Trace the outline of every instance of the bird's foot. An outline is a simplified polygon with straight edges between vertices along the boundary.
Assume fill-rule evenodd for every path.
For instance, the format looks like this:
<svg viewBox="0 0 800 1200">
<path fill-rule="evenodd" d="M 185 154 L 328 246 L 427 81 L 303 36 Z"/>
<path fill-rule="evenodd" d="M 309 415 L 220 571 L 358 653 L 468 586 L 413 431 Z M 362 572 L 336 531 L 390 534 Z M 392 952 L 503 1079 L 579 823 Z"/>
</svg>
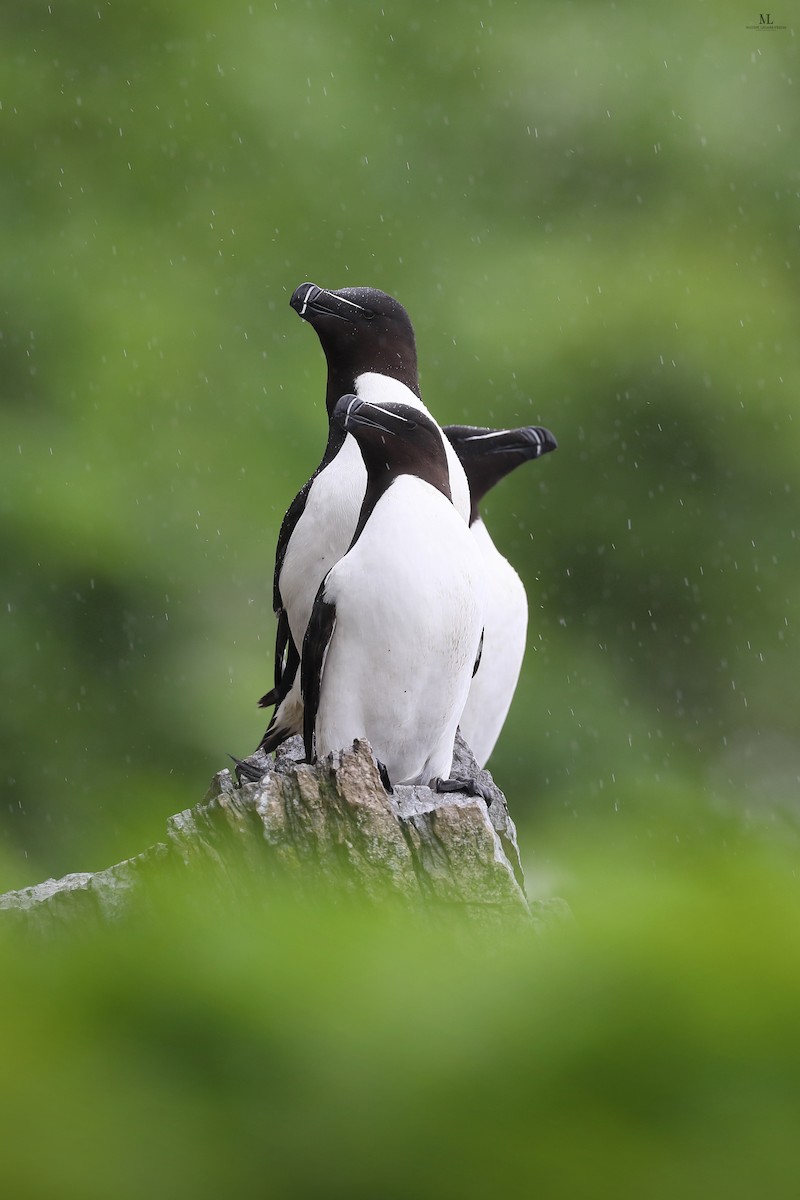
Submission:
<svg viewBox="0 0 800 1200">
<path fill-rule="evenodd" d="M 235 770 L 237 785 L 241 787 L 243 783 L 259 782 L 270 768 L 269 759 L 263 751 L 259 750 L 245 759 L 240 759 L 232 755 L 228 755 L 236 765 Z"/>
<path fill-rule="evenodd" d="M 432 790 L 438 793 L 463 792 L 470 796 L 477 796 L 482 798 L 488 807 L 491 806 L 493 797 L 490 791 L 480 781 L 473 778 L 463 778 L 452 777 L 448 779 L 437 777 L 431 780 L 430 786 Z"/>
</svg>

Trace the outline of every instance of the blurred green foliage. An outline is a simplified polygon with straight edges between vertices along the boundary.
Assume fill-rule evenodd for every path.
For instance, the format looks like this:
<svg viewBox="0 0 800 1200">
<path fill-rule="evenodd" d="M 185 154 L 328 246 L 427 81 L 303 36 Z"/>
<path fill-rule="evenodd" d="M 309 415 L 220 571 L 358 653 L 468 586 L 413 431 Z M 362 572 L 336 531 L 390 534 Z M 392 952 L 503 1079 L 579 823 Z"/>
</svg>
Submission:
<svg viewBox="0 0 800 1200">
<path fill-rule="evenodd" d="M 471 1198 L 514 1195 L 619 1200 L 766 1196 L 788 1200 L 797 1193 L 797 1129 L 800 1118 L 800 896 L 783 863 L 755 859 L 732 873 L 718 860 L 706 872 L 658 881 L 643 872 L 618 881 L 579 889 L 575 921 L 542 937 L 436 929 L 408 916 L 298 903 L 279 891 L 266 892 L 246 907 L 211 906 L 207 889 L 172 889 L 158 918 L 42 943 L 0 937 L 0 955 L 15 964 L 0 990 L 3 1084 L 0 1094 L 0 1192 L 16 1200 L 241 1197 Z"/>
<path fill-rule="evenodd" d="M 399 921 L 268 897 L 249 914 L 207 911 L 203 896 L 176 894 L 160 920 L 46 947 L 3 940 L 0 1193 L 10 1196 L 398 1195 L 703 1196 L 795 1195 L 798 1110 L 798 900 L 794 875 L 800 757 L 797 507 L 800 387 L 797 46 L 794 29 L 763 34 L 744 28 L 759 16 L 716 0 L 689 4 L 416 0 L 393 6 L 345 0 L 138 3 L 28 0 L 1 13 L 0 346 L 3 796 L 0 889 L 113 862 L 160 838 L 167 815 L 198 800 L 227 752 L 250 752 L 265 727 L 254 703 L 272 677 L 272 557 L 281 516 L 324 445 L 324 362 L 314 336 L 286 306 L 298 282 L 378 286 L 400 297 L 416 323 L 424 396 L 441 421 L 549 425 L 560 451 L 509 478 L 485 506 L 495 538 L 525 579 L 531 606 L 529 651 L 517 698 L 490 767 L 511 801 L 535 889 L 568 895 L 579 922 L 545 939 L 454 940 Z"/>
<path fill-rule="evenodd" d="M 197 799 L 227 752 L 248 753 L 264 729 L 254 702 L 271 679 L 273 549 L 284 508 L 317 460 L 324 440 L 324 361 L 313 334 L 286 306 L 293 287 L 307 277 L 331 286 L 372 283 L 401 297 L 417 325 L 424 396 L 443 422 L 546 423 L 560 438 L 558 454 L 509 478 L 485 506 L 495 538 L 524 577 L 531 603 L 530 648 L 515 705 L 491 766 L 534 844 L 568 861 L 574 839 L 615 837 L 679 794 L 692 812 L 730 805 L 747 819 L 793 824 L 798 782 L 797 503 L 798 294 L 796 39 L 792 30 L 760 36 L 722 2 L 680 6 L 424 2 L 389 7 L 351 2 L 119 4 L 36 1 L 3 13 L 2 154 L 2 472 L 0 522 L 5 566 L 3 616 L 4 885 L 106 864 L 159 837 L 165 815 Z"/>
</svg>

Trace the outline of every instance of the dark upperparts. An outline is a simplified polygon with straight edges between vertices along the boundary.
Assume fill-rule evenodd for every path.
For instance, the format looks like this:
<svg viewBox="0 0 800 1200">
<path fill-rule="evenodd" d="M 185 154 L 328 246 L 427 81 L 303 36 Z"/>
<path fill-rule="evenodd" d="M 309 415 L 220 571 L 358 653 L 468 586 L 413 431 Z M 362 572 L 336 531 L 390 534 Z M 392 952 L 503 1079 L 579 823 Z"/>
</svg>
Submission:
<svg viewBox="0 0 800 1200">
<path fill-rule="evenodd" d="M 419 397 L 418 371 L 414 331 L 406 310 L 396 299 L 378 290 L 361 287 L 328 290 L 311 283 L 303 283 L 293 292 L 290 306 L 315 329 L 326 357 L 328 368 L 326 404 L 330 416 L 341 395 L 352 393 L 358 376 L 367 372 L 380 373 L 400 381 Z"/>
<path fill-rule="evenodd" d="M 524 427 L 516 429 L 502 430 L 464 426 L 446 426 L 443 431 L 459 457 L 468 479 L 471 499 L 471 524 L 479 517 L 479 503 L 491 488 L 518 466 L 525 462 L 539 457 L 557 448 L 557 442 L 553 434 L 543 427 Z"/>
</svg>

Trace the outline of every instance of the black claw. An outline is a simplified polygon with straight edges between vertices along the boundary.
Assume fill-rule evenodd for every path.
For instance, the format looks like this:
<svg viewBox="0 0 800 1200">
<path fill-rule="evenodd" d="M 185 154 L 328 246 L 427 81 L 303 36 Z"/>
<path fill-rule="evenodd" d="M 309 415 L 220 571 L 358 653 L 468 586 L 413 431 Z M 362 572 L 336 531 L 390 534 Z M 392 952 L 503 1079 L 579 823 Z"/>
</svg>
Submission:
<svg viewBox="0 0 800 1200">
<path fill-rule="evenodd" d="M 236 765 L 236 775 L 237 785 L 241 786 L 243 777 L 248 782 L 259 782 L 265 773 L 265 772 L 246 760 L 241 760 L 230 754 L 228 756 Z"/>
<path fill-rule="evenodd" d="M 387 793 L 391 795 L 393 794 L 393 787 L 389 778 L 386 766 L 377 759 L 377 765 L 380 778 L 383 785 Z"/>
<path fill-rule="evenodd" d="M 490 790 L 478 781 L 474 781 L 475 790 L 472 794 L 480 796 L 484 801 L 487 807 L 490 808 L 494 798 Z"/>
</svg>

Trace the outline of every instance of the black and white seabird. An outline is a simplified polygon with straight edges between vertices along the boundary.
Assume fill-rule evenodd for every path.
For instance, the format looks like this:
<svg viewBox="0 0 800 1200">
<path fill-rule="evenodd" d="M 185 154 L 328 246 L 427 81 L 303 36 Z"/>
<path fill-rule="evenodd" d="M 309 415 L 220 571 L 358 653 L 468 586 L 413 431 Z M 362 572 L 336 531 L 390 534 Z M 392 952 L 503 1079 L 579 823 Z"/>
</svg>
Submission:
<svg viewBox="0 0 800 1200">
<path fill-rule="evenodd" d="M 487 592 L 483 651 L 460 722 L 460 730 L 481 768 L 485 765 L 494 747 L 507 715 L 519 677 L 525 649 L 528 615 L 527 599 L 523 584 L 516 571 L 496 547 L 480 515 L 479 505 L 486 493 L 515 468 L 525 462 L 539 457 L 557 448 L 556 438 L 546 429 L 539 427 L 499 430 L 448 425 L 444 431 L 457 453 L 467 474 L 471 495 L 470 529 L 482 556 Z"/>
<path fill-rule="evenodd" d="M 347 550 L 353 538 L 367 482 L 365 465 L 357 444 L 340 423 L 329 421 L 328 441 L 321 462 L 288 509 L 279 534 L 276 553 L 273 601 L 278 623 L 275 659 L 275 686 L 259 703 L 277 706 L 259 748 L 268 753 L 289 736 L 302 730 L 302 706 L 299 687 L 299 655 L 317 589 L 327 572 Z M 290 306 L 316 330 L 327 361 L 326 405 L 329 418 L 342 394 L 350 394 L 376 405 L 401 403 L 430 416 L 420 396 L 414 329 L 406 311 L 396 299 L 378 290 L 362 287 L 328 290 L 306 282 L 295 289 Z M 470 510 L 469 488 L 463 467 L 449 442 L 445 442 L 448 481 L 454 507 L 467 524 Z M 239 763 L 241 773 L 248 776 L 247 764 Z"/>
<path fill-rule="evenodd" d="M 309 762 L 350 745 L 356 737 L 367 737 L 388 784 L 419 783 L 459 791 L 464 782 L 450 779 L 456 730 L 466 701 L 482 638 L 485 570 L 475 539 L 452 504 L 445 441 L 438 426 L 416 406 L 369 403 L 354 395 L 342 397 L 334 410 L 332 425 L 353 435 L 365 462 L 368 482 L 350 550 L 329 570 L 317 593 L 302 649 L 301 681 L 304 706 L 304 739 Z"/>
</svg>

